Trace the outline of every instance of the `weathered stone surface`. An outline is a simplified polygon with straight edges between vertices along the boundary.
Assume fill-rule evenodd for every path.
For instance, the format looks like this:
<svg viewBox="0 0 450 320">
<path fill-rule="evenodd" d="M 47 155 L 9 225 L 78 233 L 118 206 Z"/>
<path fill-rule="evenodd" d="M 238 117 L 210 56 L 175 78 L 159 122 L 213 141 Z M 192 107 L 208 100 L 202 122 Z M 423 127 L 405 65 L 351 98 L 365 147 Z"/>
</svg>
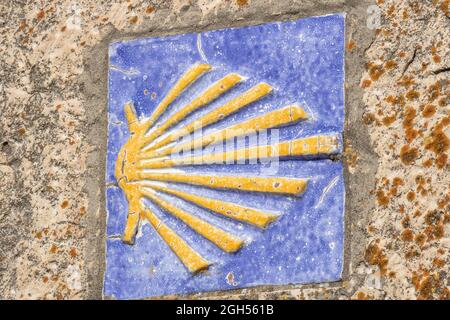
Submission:
<svg viewBox="0 0 450 320">
<path fill-rule="evenodd" d="M 50 298 L 61 299 L 100 298 L 104 265 L 105 215 L 103 190 L 106 134 L 106 94 L 107 46 L 113 40 L 143 36 L 155 36 L 295 19 L 306 16 L 338 12 L 347 12 L 347 128 L 346 132 L 347 192 L 347 231 L 344 282 L 311 286 L 267 287 L 198 295 L 194 297 L 313 298 L 341 299 L 358 298 L 417 298 L 448 299 L 449 223 L 448 119 L 449 25 L 448 0 L 408 1 L 404 0 L 352 1 L 261 1 L 257 0 L 177 1 L 48 1 L 33 2 L 8 0 L 0 3 L 0 80 L 0 178 L 0 298 Z M 381 11 L 381 24 L 376 32 L 367 28 L 367 6 L 375 4 Z"/>
</svg>

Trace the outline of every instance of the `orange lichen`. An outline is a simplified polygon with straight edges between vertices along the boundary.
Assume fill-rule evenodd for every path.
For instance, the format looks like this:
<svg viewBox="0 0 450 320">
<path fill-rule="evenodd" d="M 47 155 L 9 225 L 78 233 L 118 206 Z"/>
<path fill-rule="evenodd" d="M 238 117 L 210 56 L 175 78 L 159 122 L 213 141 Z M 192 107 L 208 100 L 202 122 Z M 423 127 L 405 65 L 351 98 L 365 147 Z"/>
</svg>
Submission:
<svg viewBox="0 0 450 320">
<path fill-rule="evenodd" d="M 421 175 L 417 175 L 415 179 L 416 184 L 420 186 L 424 185 L 426 182 L 425 178 Z"/>
<path fill-rule="evenodd" d="M 145 14 L 150 14 L 155 11 L 155 9 L 152 5 L 148 5 L 145 11 L 147 13 Z"/>
<path fill-rule="evenodd" d="M 422 213 L 418 210 L 416 210 L 413 215 L 414 218 L 420 217 Z"/>
<path fill-rule="evenodd" d="M 408 250 L 405 255 L 405 258 L 409 260 L 413 258 L 421 256 L 420 255 L 420 254 L 417 250 L 413 249 L 409 250 Z"/>
<path fill-rule="evenodd" d="M 45 12 L 44 10 L 40 10 L 36 16 L 37 19 L 40 20 L 44 18 L 45 16 Z"/>
<path fill-rule="evenodd" d="M 356 296 L 357 300 L 368 300 L 368 299 L 367 295 L 363 292 L 358 292 Z"/>
<path fill-rule="evenodd" d="M 347 160 L 347 163 L 350 168 L 356 168 L 358 161 L 358 155 L 354 149 L 350 146 L 346 146 L 344 154 Z"/>
<path fill-rule="evenodd" d="M 55 253 L 57 252 L 58 248 L 56 245 L 52 244 L 51 248 L 50 249 L 50 253 L 54 254 Z"/>
<path fill-rule="evenodd" d="M 423 244 L 424 244 L 426 240 L 426 236 L 422 233 L 419 234 L 415 236 L 415 241 L 419 246 L 423 246 Z"/>
<path fill-rule="evenodd" d="M 414 120 L 416 116 L 416 112 L 414 108 L 410 107 L 406 108 L 403 114 L 404 114 L 404 117 L 403 126 L 406 130 L 406 128 L 411 128 L 413 124 L 413 120 Z"/>
<path fill-rule="evenodd" d="M 445 0 L 441 3 L 440 8 L 446 16 L 449 16 L 449 8 L 448 10 L 449 6 L 450 0 Z"/>
<path fill-rule="evenodd" d="M 244 6 L 248 5 L 248 0 L 236 0 L 237 5 L 240 6 Z"/>
<path fill-rule="evenodd" d="M 422 67 L 421 71 L 424 72 L 426 71 L 429 65 L 429 63 L 423 62 L 422 63 Z"/>
<path fill-rule="evenodd" d="M 73 258 L 75 258 L 78 254 L 76 248 L 72 247 L 69 252 L 70 256 Z"/>
<path fill-rule="evenodd" d="M 437 48 L 434 44 L 431 48 L 431 52 L 432 54 L 436 54 L 437 52 Z"/>
<path fill-rule="evenodd" d="M 347 49 L 350 53 L 356 46 L 356 42 L 352 39 L 350 40 L 349 41 L 347 45 Z"/>
<path fill-rule="evenodd" d="M 399 190 L 395 187 L 392 187 L 389 191 L 389 196 L 394 197 L 397 195 L 398 191 Z"/>
<path fill-rule="evenodd" d="M 426 159 L 428 160 L 423 161 L 423 163 L 422 163 L 425 168 L 428 168 L 432 166 L 433 162 L 431 159 Z"/>
<path fill-rule="evenodd" d="M 430 226 L 425 229 L 425 234 L 427 235 L 428 241 L 437 240 L 438 240 L 444 237 L 445 232 L 444 231 L 444 227 L 442 223 L 440 225 L 436 226 Z"/>
<path fill-rule="evenodd" d="M 402 15 L 403 19 L 407 19 L 409 17 L 408 13 L 406 9 L 404 9 L 402 13 Z"/>
<path fill-rule="evenodd" d="M 405 145 L 401 148 L 400 153 L 400 157 L 402 162 L 406 165 L 410 165 L 414 163 L 418 156 L 418 152 L 417 148 L 411 148 L 407 145 Z"/>
<path fill-rule="evenodd" d="M 398 186 L 404 185 L 404 183 L 403 179 L 399 177 L 395 177 L 393 180 L 393 185 L 397 187 Z"/>
<path fill-rule="evenodd" d="M 129 21 L 131 24 L 136 24 L 138 20 L 138 16 L 134 16 L 130 18 Z"/>
<path fill-rule="evenodd" d="M 425 149 L 429 150 L 433 152 L 438 155 L 442 154 L 448 150 L 450 142 L 448 138 L 443 129 L 448 123 L 448 117 L 447 120 L 444 119 L 435 126 L 432 131 L 431 135 L 424 140 Z"/>
<path fill-rule="evenodd" d="M 442 219 L 443 214 L 442 211 L 436 210 L 432 210 L 425 215 L 424 220 L 427 225 L 436 225 L 440 223 Z"/>
<path fill-rule="evenodd" d="M 66 200 L 65 199 L 61 205 L 61 208 L 64 209 L 68 207 L 69 206 L 69 202 Z"/>
<path fill-rule="evenodd" d="M 442 211 L 438 210 L 433 210 L 428 213 L 425 217 L 425 222 L 428 226 L 425 229 L 425 233 L 427 237 L 428 241 L 436 240 L 442 238 L 444 235 L 443 217 L 444 215 Z"/>
<path fill-rule="evenodd" d="M 367 80 L 363 80 L 361 84 L 362 89 L 363 88 L 367 88 L 370 87 L 372 82 L 370 81 L 372 80 L 365 79 Z"/>
<path fill-rule="evenodd" d="M 371 113 L 364 113 L 362 117 L 363 122 L 367 125 L 369 125 L 373 123 L 376 119 L 375 115 L 374 115 Z"/>
<path fill-rule="evenodd" d="M 443 169 L 447 164 L 448 159 L 448 155 L 446 154 L 442 154 L 438 156 L 435 161 L 437 169 Z"/>
<path fill-rule="evenodd" d="M 411 90 L 406 93 L 406 98 L 411 101 L 411 100 L 415 100 L 419 98 L 420 97 L 420 93 L 418 91 L 414 90 Z"/>
<path fill-rule="evenodd" d="M 444 267 L 445 265 L 445 261 L 439 258 L 434 258 L 432 262 L 433 262 L 433 264 L 440 268 Z"/>
<path fill-rule="evenodd" d="M 420 13 L 421 12 L 421 8 L 418 2 L 416 1 L 413 2 L 409 1 L 408 3 L 410 8 L 411 8 L 416 15 Z"/>
<path fill-rule="evenodd" d="M 422 110 L 422 114 L 425 118 L 429 118 L 431 117 L 435 114 L 436 110 L 436 107 L 433 105 L 430 104 L 425 106 L 423 112 Z"/>
<path fill-rule="evenodd" d="M 371 243 L 367 248 L 365 254 L 365 260 L 371 265 L 375 265 L 379 267 L 381 275 L 385 275 L 387 271 L 387 267 L 388 261 L 387 257 L 383 251 L 376 243 Z"/>
<path fill-rule="evenodd" d="M 409 191 L 407 194 L 407 200 L 411 202 L 414 201 L 416 196 L 414 192 L 413 191 Z"/>
<path fill-rule="evenodd" d="M 372 63 L 373 64 L 369 64 L 369 75 L 372 81 L 377 81 L 384 73 L 384 71 L 381 65 L 377 65 Z"/>
<path fill-rule="evenodd" d="M 440 63 L 441 61 L 441 57 L 438 55 L 433 55 L 433 61 L 436 63 Z"/>
<path fill-rule="evenodd" d="M 412 76 L 405 75 L 401 80 L 397 82 L 400 85 L 406 87 L 404 88 L 408 88 L 417 83 L 413 80 Z"/>
<path fill-rule="evenodd" d="M 401 234 L 401 239 L 404 241 L 409 242 L 413 241 L 414 237 L 413 231 L 411 229 L 408 229 L 404 230 Z"/>
<path fill-rule="evenodd" d="M 387 15 L 392 16 L 396 10 L 395 9 L 395 5 L 393 4 L 388 8 L 387 13 Z"/>
<path fill-rule="evenodd" d="M 382 118 L 382 122 L 385 126 L 389 126 L 393 123 L 394 123 L 396 119 L 396 115 L 391 115 L 393 116 L 386 116 Z"/>
<path fill-rule="evenodd" d="M 402 219 L 401 223 L 404 228 L 408 228 L 410 226 L 410 222 L 411 220 L 408 214 L 407 216 L 406 214 L 405 218 Z"/>
<path fill-rule="evenodd" d="M 379 205 L 382 206 L 387 206 L 389 203 L 389 197 L 386 196 L 383 190 L 378 190 L 376 194 L 377 196 L 377 200 Z"/>
<path fill-rule="evenodd" d="M 425 276 L 422 280 L 418 281 L 416 279 L 415 284 L 416 290 L 418 294 L 417 299 L 420 300 L 427 300 L 431 298 L 436 289 L 436 282 L 434 277 L 429 276 Z"/>
<path fill-rule="evenodd" d="M 439 81 L 436 82 L 430 86 L 428 90 L 429 94 L 429 101 L 432 102 L 441 95 L 441 85 Z"/>
<path fill-rule="evenodd" d="M 448 101 L 450 96 L 448 97 L 441 98 L 438 102 L 438 104 L 441 108 L 442 107 L 446 106 L 449 102 Z"/>
<path fill-rule="evenodd" d="M 447 288 L 441 288 L 441 293 L 438 298 L 441 300 L 450 300 L 450 290 Z"/>
<path fill-rule="evenodd" d="M 392 69 L 397 67 L 397 63 L 393 60 L 388 60 L 385 64 L 385 68 L 388 69 Z"/>
<path fill-rule="evenodd" d="M 389 103 L 389 104 L 394 105 L 397 103 L 397 98 L 395 96 L 391 95 L 387 96 L 384 100 Z"/>
</svg>

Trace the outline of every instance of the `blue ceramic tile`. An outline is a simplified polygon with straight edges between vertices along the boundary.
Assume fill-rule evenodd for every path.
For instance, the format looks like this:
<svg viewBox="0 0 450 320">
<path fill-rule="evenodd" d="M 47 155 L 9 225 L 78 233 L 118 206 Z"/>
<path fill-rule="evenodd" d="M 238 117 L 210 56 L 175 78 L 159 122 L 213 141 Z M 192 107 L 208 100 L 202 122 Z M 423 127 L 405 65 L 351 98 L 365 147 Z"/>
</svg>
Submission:
<svg viewBox="0 0 450 320">
<path fill-rule="evenodd" d="M 110 47 L 108 144 L 106 181 L 108 185 L 106 195 L 108 216 L 106 266 L 103 294 L 120 299 L 232 289 L 263 285 L 273 285 L 335 281 L 341 278 L 343 259 L 344 219 L 344 184 L 342 162 L 326 158 L 281 159 L 275 173 L 268 169 L 272 164 L 206 165 L 176 168 L 188 173 L 208 173 L 247 176 L 269 175 L 285 177 L 310 179 L 304 194 L 299 197 L 262 193 L 215 189 L 185 184 L 171 184 L 175 189 L 255 208 L 279 213 L 280 217 L 265 230 L 218 215 L 170 195 L 160 195 L 163 199 L 228 232 L 245 240 L 246 245 L 235 253 L 225 253 L 152 202 L 144 201 L 146 205 L 197 252 L 213 264 L 206 272 L 191 274 L 149 223 L 141 223 L 134 245 L 124 244 L 120 238 L 126 223 L 128 203 L 122 189 L 109 185 L 115 182 L 114 169 L 119 150 L 129 137 L 128 127 L 123 110 L 124 103 L 132 101 L 140 119 L 148 117 L 180 77 L 196 63 L 209 63 L 214 69 L 200 78 L 179 97 L 159 119 L 160 124 L 211 84 L 231 72 L 245 76 L 246 80 L 211 103 L 183 119 L 175 128 L 180 128 L 261 82 L 269 83 L 275 89 L 271 94 L 231 115 L 204 130 L 204 134 L 294 103 L 300 104 L 309 115 L 308 120 L 278 129 L 280 141 L 316 135 L 336 135 L 339 139 L 338 153 L 342 151 L 342 137 L 344 114 L 344 15 L 337 14 L 303 19 L 294 22 L 272 23 L 256 26 L 158 38 L 148 38 L 112 43 Z"/>
</svg>

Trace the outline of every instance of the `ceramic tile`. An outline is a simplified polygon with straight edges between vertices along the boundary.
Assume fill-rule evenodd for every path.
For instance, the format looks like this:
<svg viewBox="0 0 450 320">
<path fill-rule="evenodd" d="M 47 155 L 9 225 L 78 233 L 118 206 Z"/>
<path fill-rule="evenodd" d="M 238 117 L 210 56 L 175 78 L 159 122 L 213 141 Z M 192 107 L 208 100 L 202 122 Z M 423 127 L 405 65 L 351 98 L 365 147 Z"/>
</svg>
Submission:
<svg viewBox="0 0 450 320">
<path fill-rule="evenodd" d="M 155 123 L 155 128 L 171 121 L 175 113 L 181 110 L 214 83 L 233 72 L 243 77 L 242 81 L 210 103 L 183 117 L 168 132 L 182 128 L 212 112 L 260 83 L 266 83 L 274 88 L 270 93 L 203 129 L 203 136 L 242 122 L 296 104 L 307 113 L 308 119 L 285 125 L 267 133 L 270 143 L 300 139 L 312 136 L 333 136 L 338 140 L 332 154 L 342 153 L 342 136 L 344 117 L 344 15 L 336 15 L 307 18 L 292 22 L 272 23 L 255 26 L 157 38 L 147 38 L 111 43 L 110 48 L 108 142 L 106 182 L 107 220 L 107 244 L 104 295 L 122 299 L 232 289 L 263 285 L 335 281 L 341 278 L 343 259 L 344 217 L 344 184 L 342 162 L 327 154 L 283 157 L 278 161 L 247 164 L 225 164 L 170 166 L 161 170 L 171 175 L 183 174 L 190 177 L 198 175 L 244 177 L 283 177 L 309 180 L 304 193 L 298 195 L 216 188 L 200 184 L 167 182 L 166 186 L 176 191 L 278 214 L 278 218 L 266 227 L 262 228 L 218 214 L 168 192 L 156 192 L 158 198 L 242 241 L 244 245 L 234 253 L 226 252 L 153 201 L 143 197 L 140 203 L 172 230 L 197 254 L 210 263 L 206 271 L 192 273 L 150 223 L 141 219 L 134 244 L 125 244 L 120 238 L 125 228 L 129 203 L 115 176 L 116 161 L 122 146 L 131 138 L 123 107 L 128 101 L 133 103 L 139 123 L 145 123 L 180 78 L 197 65 L 208 65 L 213 67 L 179 95 Z M 198 150 L 192 154 L 220 152 L 223 145 Z M 248 139 L 244 147 L 260 146 L 264 136 L 260 133 L 260 140 Z M 139 181 L 149 180 L 140 176 Z"/>
</svg>

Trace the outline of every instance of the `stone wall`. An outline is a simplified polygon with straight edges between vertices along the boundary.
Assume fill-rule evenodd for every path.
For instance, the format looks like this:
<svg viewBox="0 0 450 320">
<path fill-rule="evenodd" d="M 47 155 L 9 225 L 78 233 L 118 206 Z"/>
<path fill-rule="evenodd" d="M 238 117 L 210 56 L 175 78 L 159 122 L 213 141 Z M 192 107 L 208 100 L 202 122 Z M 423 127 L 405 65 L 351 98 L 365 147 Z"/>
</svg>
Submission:
<svg viewBox="0 0 450 320">
<path fill-rule="evenodd" d="M 450 37 L 449 0 L 308 1 L 264 0 L 164 1 L 160 0 L 96 1 L 42 1 L 9 0 L 0 2 L 0 65 L 0 210 L 0 299 L 73 299 L 102 298 L 102 280 L 104 267 L 105 219 L 103 180 L 105 171 L 107 46 L 112 40 L 181 33 L 296 19 L 303 17 L 338 12 L 346 12 L 347 43 L 346 74 L 346 146 L 345 159 L 347 167 L 346 240 L 344 281 L 335 283 L 300 286 L 266 287 L 195 295 L 195 297 L 245 298 L 380 299 L 446 299 L 450 297 L 448 267 L 450 245 L 448 152 Z"/>
</svg>

